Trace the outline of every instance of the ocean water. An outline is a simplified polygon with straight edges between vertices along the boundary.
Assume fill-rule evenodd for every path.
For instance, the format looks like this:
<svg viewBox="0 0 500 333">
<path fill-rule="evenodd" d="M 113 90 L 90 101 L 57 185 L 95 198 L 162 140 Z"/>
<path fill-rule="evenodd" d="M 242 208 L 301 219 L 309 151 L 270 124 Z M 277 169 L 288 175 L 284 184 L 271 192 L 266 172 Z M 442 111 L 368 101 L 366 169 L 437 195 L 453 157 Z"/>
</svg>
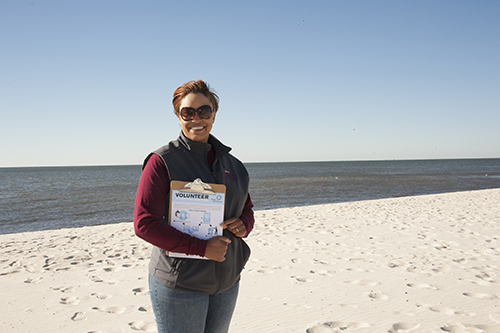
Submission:
<svg viewBox="0 0 500 333">
<path fill-rule="evenodd" d="M 500 159 L 464 159 L 460 160 L 370 161 L 328 162 L 250 163 L 245 164 L 251 176 L 250 193 L 256 210 L 364 200 L 496 188 L 500 188 Z M 140 165 L 128 166 L 43 167 L 23 168 L 0 168 L 0 234 L 86 226 L 132 221 L 135 195 L 141 172 Z"/>
</svg>

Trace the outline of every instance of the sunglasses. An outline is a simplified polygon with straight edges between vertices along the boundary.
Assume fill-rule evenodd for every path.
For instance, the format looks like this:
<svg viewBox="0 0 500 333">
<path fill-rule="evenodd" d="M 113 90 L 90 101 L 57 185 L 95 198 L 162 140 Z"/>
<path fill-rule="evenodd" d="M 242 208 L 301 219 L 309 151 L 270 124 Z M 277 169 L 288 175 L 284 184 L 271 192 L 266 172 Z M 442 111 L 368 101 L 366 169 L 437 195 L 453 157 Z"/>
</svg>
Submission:
<svg viewBox="0 0 500 333">
<path fill-rule="evenodd" d="M 212 115 L 213 111 L 211 106 L 207 105 L 204 105 L 196 109 L 189 107 L 184 107 L 180 110 L 180 114 L 183 120 L 185 121 L 189 121 L 193 119 L 194 119 L 196 113 L 198 113 L 198 116 L 202 119 L 209 119 Z"/>
</svg>

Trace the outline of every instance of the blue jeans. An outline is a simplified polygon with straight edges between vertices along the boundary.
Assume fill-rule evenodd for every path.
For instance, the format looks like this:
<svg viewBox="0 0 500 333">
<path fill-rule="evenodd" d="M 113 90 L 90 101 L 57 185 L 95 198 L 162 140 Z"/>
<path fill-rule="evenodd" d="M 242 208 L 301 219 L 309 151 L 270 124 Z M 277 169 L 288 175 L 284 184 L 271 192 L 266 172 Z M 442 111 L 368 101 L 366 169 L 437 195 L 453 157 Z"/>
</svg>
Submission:
<svg viewBox="0 0 500 333">
<path fill-rule="evenodd" d="M 158 282 L 150 275 L 149 280 L 150 295 L 153 309 L 158 330 L 158 333 L 220 333 L 228 331 L 230 323 L 235 306 L 239 288 L 239 283 L 230 289 L 217 295 L 209 295 L 184 292 L 171 289 Z"/>
</svg>

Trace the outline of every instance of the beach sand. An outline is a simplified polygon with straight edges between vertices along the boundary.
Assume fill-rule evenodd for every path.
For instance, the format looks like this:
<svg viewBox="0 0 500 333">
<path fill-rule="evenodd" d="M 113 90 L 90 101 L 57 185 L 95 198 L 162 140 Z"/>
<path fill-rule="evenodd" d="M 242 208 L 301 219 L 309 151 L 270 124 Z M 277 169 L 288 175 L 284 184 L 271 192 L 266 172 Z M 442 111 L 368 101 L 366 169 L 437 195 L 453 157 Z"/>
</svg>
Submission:
<svg viewBox="0 0 500 333">
<path fill-rule="evenodd" d="M 315 333 L 338 332 L 500 332 L 500 189 L 477 191 L 256 211 L 256 228 L 247 240 L 252 250 L 252 255 L 242 275 L 239 297 L 230 332 L 302 332 Z M 157 332 L 147 288 L 147 268 L 151 246 L 134 235 L 132 222 L 101 226 L 0 235 L 0 270 L 1 298 L 0 332 Z"/>
</svg>

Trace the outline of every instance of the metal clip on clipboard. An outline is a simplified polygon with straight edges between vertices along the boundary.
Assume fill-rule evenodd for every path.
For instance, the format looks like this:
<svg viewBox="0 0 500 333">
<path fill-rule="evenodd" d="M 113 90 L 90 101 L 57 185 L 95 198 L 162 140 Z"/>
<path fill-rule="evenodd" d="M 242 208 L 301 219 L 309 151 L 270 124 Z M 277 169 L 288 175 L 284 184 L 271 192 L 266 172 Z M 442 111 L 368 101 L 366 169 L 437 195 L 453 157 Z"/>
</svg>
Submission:
<svg viewBox="0 0 500 333">
<path fill-rule="evenodd" d="M 185 184 L 183 188 L 179 190 L 182 192 L 199 193 L 210 194 L 214 194 L 212 190 L 212 186 L 203 182 L 200 178 L 196 178 L 193 182 Z"/>
</svg>

